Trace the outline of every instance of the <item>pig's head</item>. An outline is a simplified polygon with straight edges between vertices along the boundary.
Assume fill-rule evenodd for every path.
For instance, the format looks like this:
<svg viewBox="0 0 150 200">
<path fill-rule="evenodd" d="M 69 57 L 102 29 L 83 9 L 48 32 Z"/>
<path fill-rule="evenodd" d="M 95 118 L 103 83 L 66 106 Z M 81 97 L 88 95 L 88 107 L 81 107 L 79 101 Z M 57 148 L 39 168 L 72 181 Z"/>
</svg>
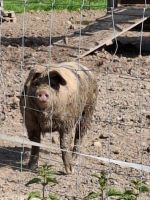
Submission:
<svg viewBox="0 0 150 200">
<path fill-rule="evenodd" d="M 33 104 L 37 104 L 36 105 L 40 110 L 44 110 L 52 106 L 53 102 L 53 97 L 57 95 L 55 94 L 58 93 L 61 86 L 65 86 L 67 84 L 65 79 L 62 76 L 57 70 L 47 71 L 49 70 L 45 70 L 41 72 L 39 71 L 31 71 L 29 76 L 29 80 L 27 85 L 28 89 L 28 95 Z"/>
</svg>

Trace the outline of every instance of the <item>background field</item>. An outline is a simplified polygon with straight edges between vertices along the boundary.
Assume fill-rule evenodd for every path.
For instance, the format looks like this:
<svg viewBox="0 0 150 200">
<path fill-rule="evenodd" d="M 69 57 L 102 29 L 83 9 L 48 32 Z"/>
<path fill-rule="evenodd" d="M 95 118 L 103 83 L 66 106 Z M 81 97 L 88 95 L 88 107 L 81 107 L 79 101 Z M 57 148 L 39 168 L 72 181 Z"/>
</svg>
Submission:
<svg viewBox="0 0 150 200">
<path fill-rule="evenodd" d="M 4 8 L 7 10 L 13 10 L 16 12 L 23 12 L 24 10 L 24 4 L 25 6 L 27 11 L 33 11 L 31 10 L 38 11 L 43 10 L 47 11 L 52 9 L 52 7 L 55 9 L 60 10 L 64 9 L 73 10 L 77 10 L 81 8 L 81 7 L 84 9 L 105 9 L 106 7 L 106 0 L 87 0 L 83 1 L 84 3 L 80 0 L 54 0 L 56 1 L 48 0 L 29 0 L 25 2 L 26 1 L 17 0 L 11 1 L 13 0 L 4 0 Z"/>
<path fill-rule="evenodd" d="M 140 31 L 133 31 L 122 35 L 119 39 L 117 53 L 114 55 L 116 48 L 116 44 L 104 48 L 96 51 L 89 55 L 81 59 L 81 63 L 93 69 L 98 68 L 98 74 L 97 81 L 99 94 L 96 107 L 92 121 L 92 125 L 85 138 L 81 148 L 82 153 L 99 157 L 102 157 L 134 163 L 141 163 L 148 166 L 150 162 L 150 138 L 149 134 L 150 124 L 150 108 L 149 104 L 150 100 L 150 61 L 149 50 L 143 45 L 142 54 L 142 60 L 139 56 Z M 59 11 L 51 12 L 32 12 L 15 14 L 17 19 L 16 23 L 3 23 L 1 26 L 0 67 L 1 65 L 0 82 L 0 130 L 3 134 L 27 138 L 19 108 L 19 96 L 25 80 L 29 72 L 35 64 L 46 65 L 49 63 L 51 49 L 51 61 L 56 63 L 66 61 L 71 61 L 75 58 L 70 49 L 63 46 L 54 45 L 54 43 L 62 38 L 66 35 L 70 35 L 80 28 L 80 12 L 78 11 L 81 1 L 56 1 L 55 7 L 59 8 Z M 64 174 L 64 167 L 62 162 L 58 133 L 55 132 L 51 135 L 47 133 L 45 138 L 42 138 L 42 143 L 51 147 L 51 152 L 41 148 L 39 164 L 42 165 L 47 161 L 57 173 L 57 179 L 59 184 L 53 187 L 53 191 L 57 193 L 61 200 L 81 200 L 88 192 L 98 190 L 98 182 L 96 178 L 91 176 L 94 173 L 98 173 L 102 171 L 106 171 L 111 179 L 108 186 L 113 186 L 117 188 L 130 187 L 129 181 L 134 178 L 144 179 L 149 186 L 150 184 L 150 175 L 142 170 L 137 170 L 132 168 L 120 167 L 119 165 L 104 162 L 100 160 L 82 156 L 75 164 L 75 170 L 74 174 L 68 176 Z M 40 189 L 40 187 L 33 186 L 26 188 L 25 184 L 28 180 L 35 176 L 34 172 L 28 170 L 27 165 L 29 157 L 30 146 L 4 141 L 0 141 L 0 200 L 26 200 L 29 191 Z M 84 21 L 90 23 L 94 22 L 101 17 L 105 16 L 106 11 L 100 10 L 91 10 L 87 9 L 82 12 Z M 28 1 L 25 10 L 44 10 L 49 9 L 49 1 L 42 1 L 38 4 L 34 1 Z M 23 1 L 4 1 L 6 9 L 14 10 L 20 12 L 24 10 Z M 150 32 L 143 33 L 143 44 L 147 44 L 150 37 Z M 101 1 L 91 1 L 93 8 L 103 7 Z M 150 196 L 146 194 L 140 197 L 140 200 L 149 200 Z M 70 28 L 70 19 L 73 19 L 75 28 Z M 50 30 L 50 20 L 53 14 L 53 26 Z M 69 10 L 77 10 L 72 12 L 60 9 L 68 7 Z M 76 46 L 79 47 L 79 40 L 76 40 Z M 51 38 L 52 44 L 50 49 L 50 40 Z M 90 1 L 85 1 L 87 6 Z M 82 24 L 83 29 L 87 24 Z M 79 53 L 78 47 L 75 52 Z M 61 6 L 60 2 L 66 4 Z M 49 186 L 47 192 L 51 190 Z"/>
</svg>

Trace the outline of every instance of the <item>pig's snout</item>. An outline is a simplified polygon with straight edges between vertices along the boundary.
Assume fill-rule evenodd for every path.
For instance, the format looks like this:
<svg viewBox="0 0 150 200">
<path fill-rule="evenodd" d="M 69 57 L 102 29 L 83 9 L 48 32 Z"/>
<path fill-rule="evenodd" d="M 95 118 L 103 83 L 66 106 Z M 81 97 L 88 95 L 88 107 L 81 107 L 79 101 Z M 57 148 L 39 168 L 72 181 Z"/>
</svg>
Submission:
<svg viewBox="0 0 150 200">
<path fill-rule="evenodd" d="M 38 91 L 36 94 L 36 96 L 39 102 L 44 103 L 46 103 L 49 99 L 49 93 L 45 90 L 40 90 L 42 91 Z"/>
</svg>

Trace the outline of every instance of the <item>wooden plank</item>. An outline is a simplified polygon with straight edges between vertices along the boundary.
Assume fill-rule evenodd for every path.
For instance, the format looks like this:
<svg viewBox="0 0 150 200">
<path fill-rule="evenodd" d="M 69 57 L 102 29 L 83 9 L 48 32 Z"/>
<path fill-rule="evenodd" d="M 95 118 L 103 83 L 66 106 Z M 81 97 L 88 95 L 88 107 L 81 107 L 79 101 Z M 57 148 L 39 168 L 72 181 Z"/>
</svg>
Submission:
<svg viewBox="0 0 150 200">
<path fill-rule="evenodd" d="M 83 58 L 85 56 L 96 50 L 101 47 L 105 45 L 106 44 L 112 43 L 110 42 L 115 39 L 115 38 L 120 36 L 131 29 L 138 25 L 149 18 L 150 17 L 145 17 L 145 18 L 138 20 L 139 21 L 126 28 L 122 31 L 117 33 L 115 33 L 117 34 L 113 36 L 108 38 L 108 39 L 101 43 L 99 42 L 100 43 L 96 46 L 92 48 L 88 51 L 77 57 L 77 59 Z"/>
<path fill-rule="evenodd" d="M 111 12 L 109 12 L 110 14 L 108 14 L 104 16 L 97 19 L 95 20 L 97 21 L 101 21 L 101 20 L 110 18 L 112 15 L 111 14 Z M 127 9 L 118 9 L 117 11 L 117 8 L 114 12 L 114 14 L 119 13 L 121 13 L 125 11 Z"/>
</svg>

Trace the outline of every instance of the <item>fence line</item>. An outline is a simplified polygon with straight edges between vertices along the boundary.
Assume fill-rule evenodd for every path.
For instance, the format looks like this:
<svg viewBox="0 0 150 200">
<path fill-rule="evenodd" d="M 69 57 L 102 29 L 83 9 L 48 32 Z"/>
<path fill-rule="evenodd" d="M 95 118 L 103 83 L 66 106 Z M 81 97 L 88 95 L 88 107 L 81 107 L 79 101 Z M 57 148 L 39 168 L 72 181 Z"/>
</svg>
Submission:
<svg viewBox="0 0 150 200">
<path fill-rule="evenodd" d="M 106 118 L 100 119 L 92 119 L 91 122 L 101 123 L 105 123 L 108 125 L 107 132 L 109 136 L 107 149 L 108 149 L 106 157 L 100 157 L 95 155 L 91 155 L 88 153 L 76 152 L 79 156 L 79 161 L 76 166 L 77 166 L 77 171 L 78 175 L 82 167 L 86 167 L 87 166 L 82 166 L 81 162 L 83 158 L 87 158 L 103 162 L 108 164 L 108 168 L 107 171 L 111 177 L 112 171 L 112 166 L 111 164 L 119 166 L 123 168 L 131 168 L 140 171 L 140 178 L 142 178 L 144 172 L 149 174 L 150 170 L 150 166 L 143 164 L 143 155 L 142 151 L 143 147 L 142 140 L 143 140 L 142 135 L 142 129 L 150 129 L 150 127 L 143 125 L 143 121 L 142 116 L 143 112 L 148 110 L 144 110 L 143 105 L 143 98 L 144 94 L 141 91 L 140 87 L 142 82 L 150 83 L 149 76 L 141 76 L 139 71 L 136 66 L 137 75 L 129 75 L 109 72 L 112 68 L 114 60 L 117 54 L 118 47 L 118 40 L 116 34 L 114 14 L 114 0 L 111 9 L 113 32 L 114 37 L 116 46 L 115 51 L 110 61 L 107 66 L 106 72 L 100 74 L 106 78 L 105 83 L 106 95 L 105 104 L 107 108 L 107 114 Z M 124 122 L 115 121 L 112 114 L 113 108 L 110 99 L 110 92 L 109 87 L 112 80 L 112 75 L 116 78 L 120 78 L 124 80 L 130 79 L 131 80 L 136 81 L 137 85 L 137 92 L 136 92 L 138 99 L 138 106 L 126 106 L 129 108 L 137 109 L 137 113 L 138 119 L 132 124 Z M 118 125 L 133 128 L 139 128 L 140 135 L 140 139 L 139 143 L 140 149 L 139 155 L 140 159 L 140 163 L 127 162 L 120 160 L 111 159 L 111 138 L 113 125 Z M 23 159 L 24 149 L 25 145 L 29 146 L 33 146 L 40 147 L 43 149 L 47 149 L 50 155 L 53 150 L 58 151 L 71 153 L 73 152 L 66 149 L 62 149 L 58 147 L 53 147 L 46 144 L 39 143 L 30 141 L 31 140 L 26 139 L 26 131 L 24 125 L 23 129 L 23 133 L 24 137 L 14 136 L 0 132 L 0 140 L 2 141 L 21 145 L 22 150 L 17 152 L 20 154 L 20 167 L 17 168 L 22 172 L 24 171 L 23 164 Z M 21 77 L 23 73 L 23 68 L 26 64 L 25 59 L 25 49 L 26 21 L 26 12 L 28 1 L 24 0 L 24 12 L 22 24 L 22 40 L 21 45 L 22 49 L 21 56 L 20 69 Z M 47 67 L 50 68 L 52 59 L 52 37 L 53 21 L 56 3 L 55 0 L 52 0 L 52 11 L 51 16 L 49 20 L 49 47 L 48 51 L 49 54 L 46 68 Z M 80 65 L 80 51 L 82 39 L 82 30 L 81 26 L 83 19 L 82 15 L 82 11 L 85 7 L 85 2 L 86 1 L 82 0 L 82 5 L 80 5 L 80 13 L 79 11 L 80 19 L 80 26 L 78 50 L 79 58 L 78 62 Z M 141 57 L 142 53 L 143 31 L 143 22 L 142 27 L 140 32 L 140 36 L 139 57 L 140 55 L 139 63 L 143 64 L 142 63 L 142 59 Z M 82 176 L 78 176 L 77 175 L 76 186 L 80 187 L 81 180 Z M 51 125 L 52 123 L 52 119 L 53 111 L 49 115 Z M 0 38 L 0 48 L 2 44 L 2 35 Z M 3 85 L 4 93 L 4 97 L 6 97 L 6 91 Z M 34 109 L 27 107 L 26 103 L 25 104 L 24 109 Z M 142 16 L 144 19 L 145 9 L 144 7 Z M 2 71 L 0 67 L 0 74 L 3 79 Z M 18 192 L 19 197 L 21 189 L 19 187 Z M 23 94 L 25 101 L 26 102 L 26 96 L 27 95 Z M 146 109 L 150 108 L 150 106 L 146 105 Z M 149 89 L 145 89 L 145 91 L 149 92 Z M 22 184 L 22 181 L 20 177 L 20 184 Z M 4 80 L 1 80 L 4 86 Z M 49 132 L 52 133 L 52 127 Z M 40 110 L 36 110 L 34 111 L 41 112 Z M 37 63 L 35 63 L 29 63 L 33 65 Z M 77 74 L 80 70 L 76 70 Z M 23 77 L 22 78 L 22 83 L 24 82 Z M 2 57 L 1 62 L 4 61 Z M 25 114 L 24 116 L 24 123 L 25 121 Z M 51 133 L 50 135 L 50 142 L 51 140 Z M 120 104 L 116 107 L 119 108 Z M 147 5 L 145 2 L 145 8 Z M 72 115 L 67 117 L 73 117 Z M 0 163 L 2 165 L 6 164 Z M 9 151 L 16 152 L 11 150 Z M 49 79 L 50 84 L 50 76 Z"/>
<path fill-rule="evenodd" d="M 76 152 L 76 154 L 81 156 L 94 159 L 105 162 L 106 163 L 110 163 L 118 165 L 122 167 L 135 168 L 133 169 L 141 170 L 146 172 L 150 172 L 150 166 L 145 165 L 141 164 L 126 162 L 119 160 L 114 160 L 109 158 L 94 156 L 95 155 L 90 155 L 82 153 L 80 153 Z M 50 151 L 54 150 L 59 151 L 57 150 L 72 153 L 74 152 L 72 151 L 71 151 L 59 148 L 54 148 L 47 145 L 35 142 L 33 142 L 22 137 L 13 136 L 0 133 L 0 139 L 4 141 L 7 141 L 20 144 L 24 146 L 25 145 L 31 146 L 33 145 L 39 147 L 41 147 L 45 149 L 49 149 Z"/>
</svg>

